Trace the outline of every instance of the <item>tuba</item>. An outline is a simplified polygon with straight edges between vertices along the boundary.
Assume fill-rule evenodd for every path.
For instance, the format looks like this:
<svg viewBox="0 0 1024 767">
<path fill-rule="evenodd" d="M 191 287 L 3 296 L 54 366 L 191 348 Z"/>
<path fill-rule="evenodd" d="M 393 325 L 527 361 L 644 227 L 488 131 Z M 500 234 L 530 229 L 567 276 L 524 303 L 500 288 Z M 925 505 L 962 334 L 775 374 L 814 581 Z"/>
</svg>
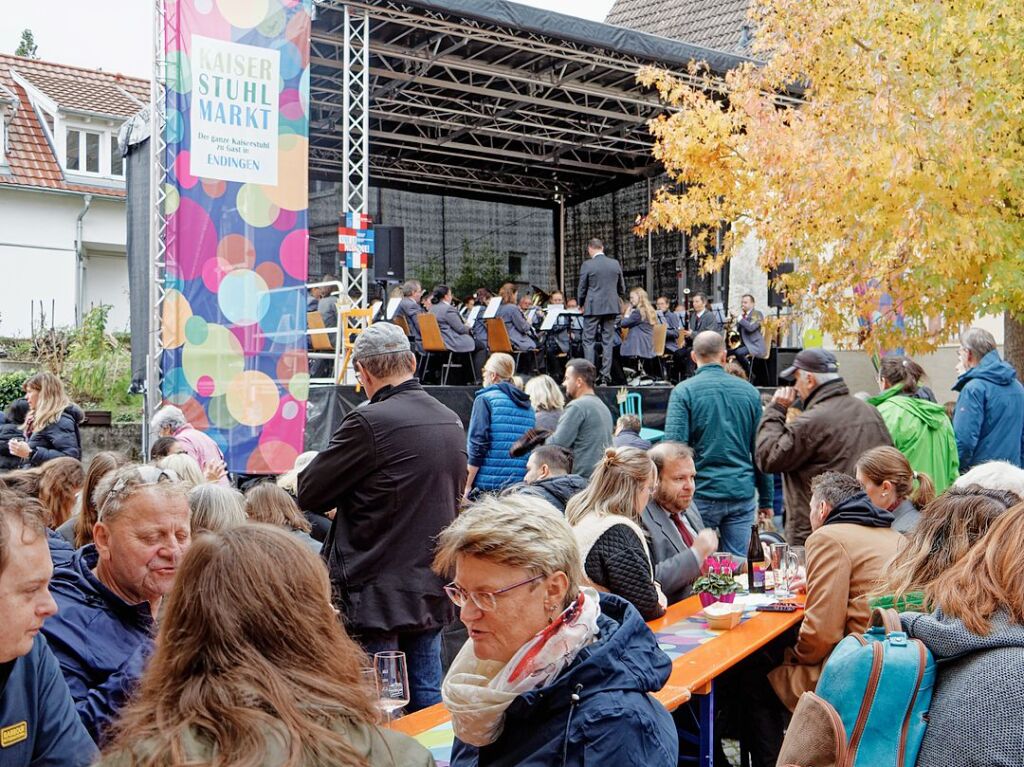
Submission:
<svg viewBox="0 0 1024 767">
<path fill-rule="evenodd" d="M 726 343 L 727 349 L 731 350 L 736 348 L 741 345 L 742 341 L 736 323 L 736 318 L 733 314 L 729 314 L 726 318 L 723 324 L 725 333 Z"/>
</svg>

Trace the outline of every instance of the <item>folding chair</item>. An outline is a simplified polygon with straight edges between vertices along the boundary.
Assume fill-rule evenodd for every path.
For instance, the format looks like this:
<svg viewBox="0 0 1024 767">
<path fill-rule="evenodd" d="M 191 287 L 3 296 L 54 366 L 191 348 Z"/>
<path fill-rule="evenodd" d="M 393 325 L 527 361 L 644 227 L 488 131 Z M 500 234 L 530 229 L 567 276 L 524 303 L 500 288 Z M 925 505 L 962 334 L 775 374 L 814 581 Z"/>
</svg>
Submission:
<svg viewBox="0 0 1024 767">
<path fill-rule="evenodd" d="M 667 380 L 667 370 L 664 359 L 666 351 L 667 335 L 667 325 L 663 323 L 656 323 L 653 328 L 653 347 L 656 358 L 658 360 L 660 373 L 662 380 Z"/>
<path fill-rule="evenodd" d="M 769 361 L 773 346 L 773 339 L 769 338 L 765 338 L 765 346 L 766 350 L 764 355 L 756 357 L 752 355 L 748 358 L 748 378 L 753 385 L 756 385 L 755 371 L 754 368 L 756 362 L 762 362 L 764 379 L 768 379 L 770 370 Z M 766 381 L 765 385 L 770 386 L 778 382 Z"/>
<path fill-rule="evenodd" d="M 488 318 L 486 321 L 488 340 L 488 348 L 489 354 L 500 353 L 505 353 L 514 357 L 515 365 L 515 369 L 519 370 L 519 360 L 523 352 L 515 350 L 512 345 L 504 321 L 500 318 Z"/>
<path fill-rule="evenodd" d="M 322 316 L 319 311 L 307 312 L 307 320 L 308 336 L 312 348 L 307 355 L 309 359 L 328 359 L 333 360 L 332 375 L 331 379 L 319 377 L 310 380 L 317 382 L 331 382 L 337 377 L 333 374 L 339 369 L 340 356 L 330 336 L 338 334 L 338 328 L 326 328 Z"/>
<path fill-rule="evenodd" d="M 340 370 L 336 376 L 336 383 L 343 383 L 348 365 L 351 359 L 356 338 L 364 329 L 372 324 L 373 309 L 349 309 L 339 313 L 341 339 L 341 343 L 344 353 Z"/>
<path fill-rule="evenodd" d="M 626 394 L 625 398 L 620 399 L 619 406 L 619 415 L 636 415 L 640 420 L 643 425 L 642 396 L 637 392 L 631 392 Z M 665 431 L 642 427 L 639 434 L 642 439 L 645 439 L 653 444 L 662 441 L 665 436 Z"/>
<path fill-rule="evenodd" d="M 421 340 L 424 352 L 423 371 L 424 378 L 428 369 L 430 359 L 432 354 L 448 354 L 447 361 L 442 364 L 441 386 L 447 385 L 448 374 L 452 367 L 461 368 L 460 364 L 451 362 L 456 353 L 447 348 L 442 337 L 437 319 L 433 314 L 424 313 L 417 316 L 421 335 Z"/>
</svg>

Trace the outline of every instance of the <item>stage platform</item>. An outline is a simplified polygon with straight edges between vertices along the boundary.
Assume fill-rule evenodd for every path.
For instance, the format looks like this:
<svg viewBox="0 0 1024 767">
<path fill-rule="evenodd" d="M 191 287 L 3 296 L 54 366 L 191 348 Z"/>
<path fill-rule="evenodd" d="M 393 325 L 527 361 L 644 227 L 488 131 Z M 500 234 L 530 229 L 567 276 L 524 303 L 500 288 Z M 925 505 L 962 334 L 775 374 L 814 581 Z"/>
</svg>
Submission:
<svg viewBox="0 0 1024 767">
<path fill-rule="evenodd" d="M 309 393 L 309 404 L 305 437 L 305 450 L 323 450 L 327 445 L 331 436 L 348 412 L 367 400 L 363 391 L 357 393 L 354 386 L 312 386 Z M 637 392 L 641 394 L 644 426 L 648 428 L 664 429 L 667 404 L 673 387 L 668 385 L 653 385 L 640 387 L 623 387 L 629 392 Z M 424 386 L 427 392 L 458 414 L 467 428 L 478 386 Z M 609 408 L 614 418 L 618 416 L 617 396 L 622 386 L 597 387 L 596 393 Z M 758 389 L 763 392 L 771 392 L 775 389 Z"/>
</svg>

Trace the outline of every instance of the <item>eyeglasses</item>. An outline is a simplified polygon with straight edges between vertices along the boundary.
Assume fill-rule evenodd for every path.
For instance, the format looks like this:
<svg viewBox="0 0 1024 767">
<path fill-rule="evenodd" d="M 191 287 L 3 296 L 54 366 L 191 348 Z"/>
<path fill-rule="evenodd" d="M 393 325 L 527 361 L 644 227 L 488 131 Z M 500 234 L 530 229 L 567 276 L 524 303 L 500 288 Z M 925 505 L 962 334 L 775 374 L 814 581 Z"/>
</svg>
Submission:
<svg viewBox="0 0 1024 767">
<path fill-rule="evenodd" d="M 540 580 L 546 576 L 541 574 L 493 592 L 467 591 L 453 582 L 444 587 L 444 591 L 455 605 L 462 609 L 470 599 L 482 611 L 487 612 L 494 611 L 497 607 L 497 596 L 503 594 L 519 587 Z"/>
</svg>

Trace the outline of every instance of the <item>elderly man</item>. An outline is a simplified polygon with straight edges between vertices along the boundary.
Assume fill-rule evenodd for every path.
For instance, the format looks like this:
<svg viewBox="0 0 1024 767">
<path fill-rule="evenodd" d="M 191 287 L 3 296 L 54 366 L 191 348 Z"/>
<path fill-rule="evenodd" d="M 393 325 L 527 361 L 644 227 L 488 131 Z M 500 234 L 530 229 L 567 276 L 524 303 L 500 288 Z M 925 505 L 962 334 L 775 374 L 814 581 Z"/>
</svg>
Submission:
<svg viewBox="0 0 1024 767">
<path fill-rule="evenodd" d="M 693 450 L 684 443 L 664 440 L 647 453 L 658 469 L 658 483 L 651 499 L 642 513 L 643 524 L 650 537 L 651 552 L 656 578 L 671 605 L 689 596 L 692 583 L 701 574 L 701 567 L 706 558 L 717 550 L 718 537 L 714 531 L 705 527 L 700 513 L 693 503 L 697 476 Z"/>
<path fill-rule="evenodd" d="M 172 437 L 182 446 L 182 451 L 194 458 L 208 479 L 228 486 L 224 456 L 216 442 L 206 434 L 192 426 L 185 417 L 181 409 L 173 405 L 164 405 L 153 416 L 150 423 L 151 431 L 159 437 Z"/>
<path fill-rule="evenodd" d="M 696 374 L 676 386 L 670 396 L 666 414 L 665 438 L 689 444 L 694 450 L 697 473 L 696 502 L 705 524 L 718 529 L 725 550 L 739 557 L 744 557 L 758 509 L 763 515 L 772 516 L 773 488 L 770 479 L 756 470 L 753 455 L 758 427 L 762 414 L 760 395 L 753 386 L 725 371 L 726 352 L 724 338 L 716 331 L 703 331 L 693 341 L 691 356 L 696 365 Z"/>
<path fill-rule="evenodd" d="M 79 549 L 68 563 L 56 569 L 51 587 L 60 612 L 44 624 L 43 631 L 62 669 L 83 724 L 95 740 L 102 745 L 105 732 L 137 680 L 151 646 L 154 627 L 163 597 L 171 590 L 178 566 L 191 541 L 187 489 L 172 472 L 149 466 L 128 465 L 109 474 L 97 485 L 98 520 L 93 529 L 94 543 Z"/>
<path fill-rule="evenodd" d="M 782 473 L 786 516 L 786 539 L 791 544 L 803 544 L 811 532 L 808 514 L 811 478 L 826 471 L 839 471 L 854 476 L 857 460 L 868 449 L 879 446 L 893 446 L 890 434 L 876 408 L 850 395 L 848 387 L 840 376 L 835 356 L 823 349 L 811 348 L 798 353 L 792 366 L 781 373 L 779 378 L 795 380 L 795 386 L 778 389 L 765 409 L 757 431 L 755 452 L 758 468 L 765 473 Z M 787 424 L 787 412 L 799 395 L 803 413 Z"/>
<path fill-rule="evenodd" d="M 960 363 L 964 371 L 957 380 L 953 389 L 959 393 L 953 422 L 961 472 L 967 472 L 975 465 L 994 460 L 1002 460 L 1018 466 L 1024 466 L 1024 387 L 1018 379 L 1014 367 L 1001 359 L 992 334 L 980 328 L 970 328 L 961 336 Z"/>
<path fill-rule="evenodd" d="M 348 629 L 369 653 L 398 649 L 408 656 L 411 692 L 409 711 L 439 703 L 442 672 L 440 658 L 440 630 L 454 617 L 443 587 L 445 582 L 431 571 L 434 542 L 441 531 L 454 520 L 467 478 L 466 434 L 458 416 L 427 393 L 414 377 L 415 361 L 407 337 L 394 325 L 377 322 L 358 336 L 353 351 L 353 365 L 370 402 L 348 413 L 327 445 L 298 476 L 299 507 L 316 513 L 338 508 L 324 548 L 336 602 Z"/>
<path fill-rule="evenodd" d="M 86 767 L 96 755 L 96 748 L 81 722 L 59 666 L 39 631 L 41 626 L 56 613 L 57 607 L 48 589 L 52 568 L 48 547 L 43 507 L 36 501 L 4 491 L 0 493 L 0 613 L 3 617 L 0 627 L 0 762 L 6 767 Z"/>
<path fill-rule="evenodd" d="M 418 316 L 424 312 L 421 302 L 424 292 L 420 282 L 413 280 L 409 280 L 402 284 L 401 288 L 403 297 L 395 314 L 404 318 L 415 346 L 421 351 L 421 337 Z"/>
</svg>

